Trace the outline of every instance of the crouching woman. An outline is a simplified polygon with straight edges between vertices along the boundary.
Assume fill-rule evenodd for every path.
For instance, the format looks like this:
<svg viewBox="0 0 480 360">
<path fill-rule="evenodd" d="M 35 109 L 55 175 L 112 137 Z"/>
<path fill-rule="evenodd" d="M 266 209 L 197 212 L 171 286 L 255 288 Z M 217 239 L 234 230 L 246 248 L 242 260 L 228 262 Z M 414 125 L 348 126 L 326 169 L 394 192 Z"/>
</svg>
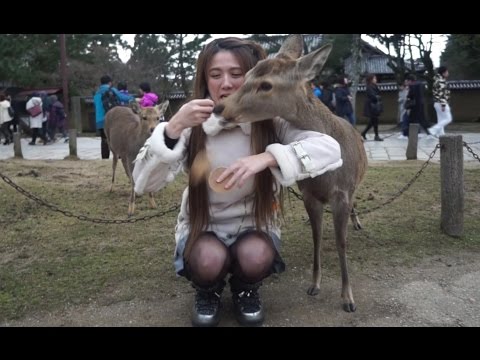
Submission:
<svg viewBox="0 0 480 360">
<path fill-rule="evenodd" d="M 212 112 L 216 103 L 237 91 L 244 82 L 245 74 L 260 60 L 266 57 L 264 50 L 256 43 L 239 38 L 224 38 L 211 41 L 198 56 L 194 90 L 194 99 L 184 104 L 169 122 L 160 123 L 138 154 L 133 174 L 136 193 L 158 191 L 174 178 L 183 168 L 190 178 L 183 195 L 175 233 L 176 246 L 174 263 L 177 274 L 186 277 L 196 290 L 192 319 L 193 326 L 216 326 L 220 321 L 221 296 L 228 273 L 235 317 L 243 325 L 261 325 L 264 320 L 264 310 L 258 291 L 263 279 L 272 274 L 284 271 L 285 265 L 280 255 L 280 241 L 279 212 L 282 207 L 281 185 L 290 185 L 299 180 L 319 175 L 342 166 L 340 145 L 330 136 L 316 132 L 299 130 L 280 118 L 236 126 L 230 129 L 219 127 Z M 302 147 L 312 160 L 306 171 L 292 144 Z"/>
</svg>

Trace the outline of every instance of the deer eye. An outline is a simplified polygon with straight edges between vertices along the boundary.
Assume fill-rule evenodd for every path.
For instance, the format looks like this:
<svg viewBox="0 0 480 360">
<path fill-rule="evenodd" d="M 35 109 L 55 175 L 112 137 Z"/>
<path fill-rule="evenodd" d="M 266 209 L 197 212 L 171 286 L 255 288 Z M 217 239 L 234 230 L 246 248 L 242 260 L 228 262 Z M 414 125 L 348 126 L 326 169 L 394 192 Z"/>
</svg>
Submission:
<svg viewBox="0 0 480 360">
<path fill-rule="evenodd" d="M 259 91 L 268 91 L 272 89 L 272 84 L 268 82 L 264 81 L 260 84 L 259 89 Z"/>
</svg>

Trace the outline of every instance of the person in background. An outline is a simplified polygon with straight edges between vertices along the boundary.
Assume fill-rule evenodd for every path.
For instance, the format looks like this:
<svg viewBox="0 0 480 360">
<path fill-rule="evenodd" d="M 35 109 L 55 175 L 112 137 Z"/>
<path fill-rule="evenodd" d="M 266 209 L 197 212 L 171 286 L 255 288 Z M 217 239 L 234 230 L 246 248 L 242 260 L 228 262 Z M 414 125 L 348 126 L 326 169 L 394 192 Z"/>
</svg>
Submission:
<svg viewBox="0 0 480 360">
<path fill-rule="evenodd" d="M 366 74 L 366 95 L 363 112 L 363 115 L 367 117 L 369 121 L 365 129 L 361 134 L 364 140 L 367 140 L 366 133 L 373 127 L 375 135 L 374 140 L 377 141 L 384 141 L 379 135 L 378 129 L 379 121 L 379 117 L 383 111 L 383 107 L 382 100 L 380 95 L 380 91 L 377 85 L 377 78 L 375 74 Z"/>
<path fill-rule="evenodd" d="M 399 134 L 398 139 L 407 139 L 408 137 L 403 135 L 405 124 L 407 124 L 407 129 L 409 123 L 407 118 L 408 116 L 408 112 L 405 106 L 406 101 L 409 90 L 408 84 L 406 79 L 404 79 L 403 83 L 399 86 L 398 101 L 398 115 L 399 113 L 398 123 L 400 127 L 401 131 L 400 136 Z"/>
<path fill-rule="evenodd" d="M 321 100 L 322 96 L 322 89 L 318 86 L 316 85 L 314 81 L 312 81 L 311 84 L 311 86 L 314 96 Z"/>
<path fill-rule="evenodd" d="M 403 135 L 408 138 L 409 132 L 409 123 L 418 123 L 423 129 L 427 135 L 430 135 L 425 115 L 424 106 L 424 85 L 416 81 L 416 76 L 413 74 L 408 74 L 406 78 L 409 90 L 407 95 L 407 99 L 405 105 L 407 108 L 408 120 L 403 129 Z M 413 106 L 409 108 L 407 105 L 409 101 L 413 101 Z"/>
<path fill-rule="evenodd" d="M 129 95 L 128 88 L 127 89 L 127 84 L 125 81 L 121 81 L 119 82 L 118 83 L 117 88 L 119 91 L 121 93 L 125 95 Z M 129 104 L 127 103 L 129 102 L 124 101 L 120 101 L 120 104 L 124 106 Z"/>
<path fill-rule="evenodd" d="M 321 99 L 324 104 L 331 110 L 329 111 L 335 112 L 335 107 L 333 103 L 333 91 L 330 85 L 329 81 L 326 80 L 322 82 L 322 95 Z"/>
<path fill-rule="evenodd" d="M 16 133 L 18 128 L 18 113 L 16 107 L 18 107 L 18 104 L 15 104 L 12 100 L 11 95 L 7 94 L 6 97 L 6 99 L 10 102 L 11 106 L 14 111 L 13 119 L 9 123 L 13 130 L 13 133 Z"/>
<path fill-rule="evenodd" d="M 102 103 L 102 96 L 107 90 L 111 89 L 115 95 L 116 95 L 120 102 L 125 102 L 127 103 L 133 100 L 133 97 L 129 95 L 121 93 L 119 90 L 112 86 L 112 78 L 108 75 L 103 75 L 100 80 L 100 85 L 94 96 L 94 101 L 96 121 L 96 129 L 99 134 L 101 138 L 101 155 L 102 159 L 109 159 L 110 151 L 104 130 L 105 109 Z"/>
<path fill-rule="evenodd" d="M 262 280 L 272 274 L 284 271 L 285 265 L 279 254 L 280 244 L 280 212 L 282 208 L 282 186 L 299 180 L 317 176 L 342 166 L 340 146 L 336 140 L 327 135 L 312 131 L 299 130 L 285 120 L 278 118 L 240 125 L 230 129 L 223 129 L 216 121 L 217 117 L 212 114 L 215 105 L 238 90 L 244 83 L 246 74 L 259 61 L 266 58 L 266 52 L 259 44 L 245 39 L 230 37 L 214 40 L 206 45 L 200 53 L 197 62 L 193 100 L 185 103 L 169 121 L 160 123 L 139 153 L 134 168 L 133 176 L 136 194 L 158 190 L 174 179 L 182 167 L 188 172 L 188 185 L 184 192 L 175 230 L 176 245 L 174 262 L 176 273 L 187 278 L 195 289 L 195 299 L 192 311 L 192 325 L 197 326 L 215 326 L 220 322 L 221 295 L 226 283 L 224 279 L 228 273 L 235 317 L 240 324 L 250 326 L 262 325 L 265 315 L 259 292 Z M 311 169 L 306 170 L 301 161 L 308 156 Z M 206 166 L 207 176 L 198 176 L 198 170 Z"/>
<path fill-rule="evenodd" d="M 0 96 L 0 131 L 5 137 L 4 145 L 7 145 L 13 142 L 13 134 L 10 128 L 10 124 L 13 118 L 9 113 L 8 108 L 12 105 L 3 92 Z"/>
<path fill-rule="evenodd" d="M 66 115 L 64 110 L 64 106 L 58 99 L 57 95 L 51 95 L 50 98 L 51 105 L 49 119 L 49 123 L 50 139 L 55 142 L 55 137 L 57 129 L 61 132 L 64 142 L 68 142 L 68 137 L 66 129 Z"/>
<path fill-rule="evenodd" d="M 151 92 L 150 84 L 147 82 L 142 82 L 139 86 L 139 92 L 141 96 L 141 100 L 140 98 L 139 103 L 142 107 L 152 107 L 156 105 L 158 101 L 158 97 L 155 93 Z"/>
<path fill-rule="evenodd" d="M 30 122 L 30 127 L 32 131 L 32 139 L 29 145 L 35 145 L 37 137 L 40 137 L 42 140 L 44 145 L 47 145 L 48 141 L 46 134 L 42 131 L 42 127 L 43 121 L 45 116 L 43 111 L 41 111 L 35 116 L 30 115 L 29 124 Z M 34 92 L 26 104 L 27 111 L 38 105 L 42 110 L 43 103 L 39 92 Z"/>
<path fill-rule="evenodd" d="M 350 91 L 348 87 L 348 80 L 344 75 L 340 75 L 337 79 L 337 86 L 334 91 L 336 103 L 335 110 L 337 115 L 344 118 L 348 121 L 354 126 L 356 121 L 353 111 L 352 101 L 352 97 Z"/>
<path fill-rule="evenodd" d="M 444 128 L 452 122 L 452 117 L 451 110 L 449 105 L 450 95 L 450 90 L 448 89 L 446 81 L 449 75 L 448 67 L 444 66 L 440 66 L 437 71 L 437 74 L 434 79 L 433 92 L 434 103 L 434 107 L 436 111 L 437 119 L 437 124 L 429 128 L 430 133 L 435 136 L 439 136 L 445 134 Z"/>
</svg>

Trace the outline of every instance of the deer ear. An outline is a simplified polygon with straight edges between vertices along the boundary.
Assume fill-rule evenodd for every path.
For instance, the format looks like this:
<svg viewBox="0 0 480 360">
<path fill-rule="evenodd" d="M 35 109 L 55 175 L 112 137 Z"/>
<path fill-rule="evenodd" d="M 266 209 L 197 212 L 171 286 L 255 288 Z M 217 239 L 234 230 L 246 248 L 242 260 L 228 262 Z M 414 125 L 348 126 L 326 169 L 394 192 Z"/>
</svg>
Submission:
<svg viewBox="0 0 480 360">
<path fill-rule="evenodd" d="M 303 38 L 301 34 L 293 34 L 288 37 L 283 43 L 278 53 L 277 52 L 277 56 L 281 55 L 285 55 L 293 59 L 297 59 L 302 55 L 303 47 Z"/>
<path fill-rule="evenodd" d="M 169 101 L 168 99 L 166 100 L 160 104 L 158 105 L 157 106 L 158 111 L 162 114 L 164 114 L 166 111 L 169 105 Z"/>
<path fill-rule="evenodd" d="M 132 109 L 135 114 L 140 114 L 141 111 L 139 103 L 136 101 L 131 101 L 129 104 L 130 108 Z"/>
<path fill-rule="evenodd" d="M 300 73 L 305 79 L 310 80 L 314 79 L 318 75 L 322 69 L 332 49 L 332 44 L 326 44 L 320 48 L 304 56 L 297 60 L 297 67 Z"/>
</svg>

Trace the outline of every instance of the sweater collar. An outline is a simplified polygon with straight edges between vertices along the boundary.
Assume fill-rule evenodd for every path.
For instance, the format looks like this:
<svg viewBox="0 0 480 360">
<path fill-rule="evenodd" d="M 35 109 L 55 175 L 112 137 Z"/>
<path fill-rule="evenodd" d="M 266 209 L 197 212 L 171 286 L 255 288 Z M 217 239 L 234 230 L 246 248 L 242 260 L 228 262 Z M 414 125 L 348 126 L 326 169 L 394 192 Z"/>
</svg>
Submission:
<svg viewBox="0 0 480 360">
<path fill-rule="evenodd" d="M 220 131 L 224 130 L 228 130 L 236 127 L 240 127 L 245 135 L 251 135 L 251 123 L 244 123 L 238 124 L 228 123 L 225 125 L 223 125 L 224 121 L 223 117 L 212 113 L 210 117 L 202 124 L 203 129 L 207 135 L 212 136 L 217 135 Z"/>
</svg>

